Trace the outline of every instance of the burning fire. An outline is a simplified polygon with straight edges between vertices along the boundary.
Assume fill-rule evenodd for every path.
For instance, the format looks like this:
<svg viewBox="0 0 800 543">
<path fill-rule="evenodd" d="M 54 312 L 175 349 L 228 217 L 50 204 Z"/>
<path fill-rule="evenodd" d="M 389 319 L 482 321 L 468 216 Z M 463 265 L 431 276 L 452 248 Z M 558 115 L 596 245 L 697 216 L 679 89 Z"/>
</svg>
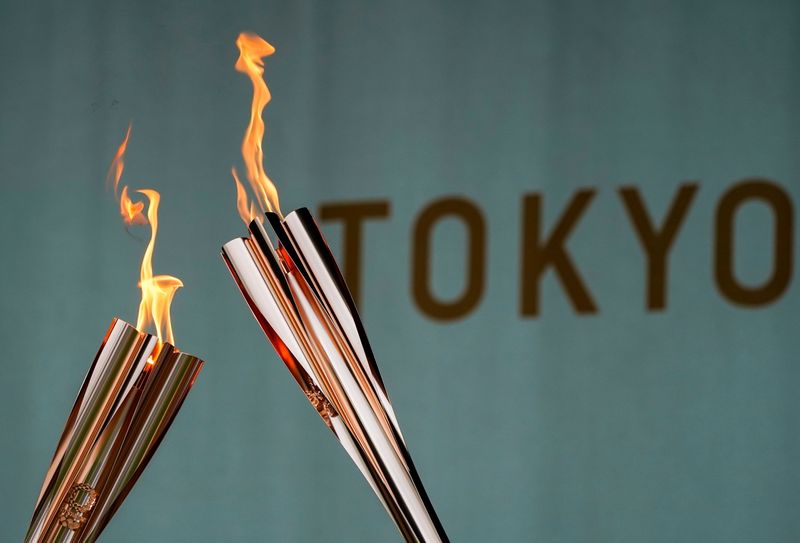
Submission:
<svg viewBox="0 0 800 543">
<path fill-rule="evenodd" d="M 140 202 L 134 202 L 129 198 L 127 186 L 123 186 L 121 196 L 119 193 L 119 185 L 124 169 L 124 158 L 133 125 L 129 125 L 125 137 L 114 156 L 107 177 L 107 184 L 113 184 L 114 194 L 119 200 L 120 213 L 124 222 L 128 225 L 135 224 L 142 225 L 147 224 L 147 221 L 141 212 L 144 208 L 144 204 Z"/>
<path fill-rule="evenodd" d="M 142 293 L 136 327 L 142 331 L 152 322 L 155 326 L 159 342 L 166 342 L 175 345 L 170 315 L 170 308 L 175 292 L 184 285 L 181 280 L 175 277 L 166 275 L 153 275 L 152 261 L 158 229 L 158 208 L 161 194 L 151 189 L 143 189 L 135 191 L 147 197 L 149 203 L 146 218 L 142 213 L 145 206 L 144 202 L 135 202 L 128 196 L 128 186 L 123 186 L 120 194 L 119 185 L 124 169 L 124 158 L 131 131 L 130 125 L 125 136 L 112 161 L 108 175 L 109 184 L 113 183 L 114 193 L 119 200 L 120 213 L 123 221 L 126 225 L 138 224 L 142 225 L 149 224 L 151 228 L 150 238 L 142 259 L 139 286 Z"/>
<path fill-rule="evenodd" d="M 241 182 L 235 168 L 231 170 L 237 189 L 237 208 L 243 221 L 247 224 L 259 215 L 257 207 L 264 211 L 273 211 L 280 214 L 280 209 L 277 189 L 266 173 L 263 164 L 263 154 L 262 145 L 265 129 L 262 113 L 272 97 L 263 77 L 264 71 L 263 58 L 272 55 L 275 51 L 274 47 L 256 34 L 240 33 L 236 42 L 240 54 L 235 65 L 236 70 L 248 75 L 253 85 L 253 96 L 249 121 L 242 144 L 242 152 L 246 176 L 257 203 L 250 202 L 245 188 Z"/>
</svg>

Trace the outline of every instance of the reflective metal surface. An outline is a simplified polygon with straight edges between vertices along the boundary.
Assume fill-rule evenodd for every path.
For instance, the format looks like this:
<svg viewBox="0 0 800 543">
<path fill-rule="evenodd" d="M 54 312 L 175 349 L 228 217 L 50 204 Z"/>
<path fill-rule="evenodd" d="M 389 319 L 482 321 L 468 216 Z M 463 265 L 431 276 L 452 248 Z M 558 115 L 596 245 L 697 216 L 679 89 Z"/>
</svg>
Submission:
<svg viewBox="0 0 800 543">
<path fill-rule="evenodd" d="M 266 218 L 277 239 L 277 249 L 262 223 L 256 220 L 249 225 L 251 237 L 232 240 L 222 248 L 223 257 L 255 317 L 309 400 L 353 460 L 380 499 L 406 540 L 410 542 L 447 542 L 447 537 L 428 498 L 408 452 L 372 353 L 367 337 L 344 279 L 319 229 L 309 211 L 303 208 L 292 212 L 282 221 L 276 214 L 267 213 Z"/>
<path fill-rule="evenodd" d="M 25 539 L 26 543 L 65 542 L 86 543 L 95 541 L 125 498 L 152 456 L 183 402 L 203 364 L 198 358 L 180 352 L 169 344 L 158 344 L 156 338 L 118 319 L 114 319 L 81 387 L 60 439 L 37 502 L 31 524 Z"/>
</svg>

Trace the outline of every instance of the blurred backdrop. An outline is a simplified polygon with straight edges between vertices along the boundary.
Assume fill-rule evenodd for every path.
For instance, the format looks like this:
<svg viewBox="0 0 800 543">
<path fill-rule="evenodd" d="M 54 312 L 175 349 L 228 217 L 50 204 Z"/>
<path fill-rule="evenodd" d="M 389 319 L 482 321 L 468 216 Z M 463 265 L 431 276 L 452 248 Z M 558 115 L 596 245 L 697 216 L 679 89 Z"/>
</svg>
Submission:
<svg viewBox="0 0 800 543">
<path fill-rule="evenodd" d="M 172 308 L 176 342 L 208 362 L 161 448 L 103 537 L 109 542 L 397 541 L 400 537 L 365 482 L 314 412 L 268 344 L 217 255 L 223 242 L 244 234 L 229 169 L 241 161 L 239 147 L 248 116 L 252 86 L 235 68 L 237 33 L 258 32 L 278 49 L 265 68 L 273 99 L 266 111 L 265 165 L 280 190 L 284 212 L 304 205 L 329 217 L 322 225 L 336 255 L 344 255 L 345 229 L 335 210 L 376 202 L 381 215 L 364 222 L 357 258 L 362 315 L 411 452 L 452 541 L 621 542 L 788 542 L 800 540 L 798 288 L 792 261 L 797 248 L 794 208 L 800 193 L 800 5 L 790 1 L 611 1 L 464 2 L 155 1 L 29 2 L 6 0 L 0 4 L 0 243 L 2 247 L 0 401 L 1 538 L 21 540 L 67 412 L 112 316 L 135 321 L 139 293 L 135 285 L 146 233 L 126 233 L 103 177 L 130 119 L 134 122 L 123 183 L 162 192 L 155 271 L 184 279 Z"/>
</svg>

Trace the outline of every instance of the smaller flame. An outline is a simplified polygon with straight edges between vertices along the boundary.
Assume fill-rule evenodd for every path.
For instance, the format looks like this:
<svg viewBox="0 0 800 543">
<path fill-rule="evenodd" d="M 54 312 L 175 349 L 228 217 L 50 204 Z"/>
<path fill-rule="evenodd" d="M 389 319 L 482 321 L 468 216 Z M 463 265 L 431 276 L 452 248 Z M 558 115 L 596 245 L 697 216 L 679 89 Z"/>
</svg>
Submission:
<svg viewBox="0 0 800 543">
<path fill-rule="evenodd" d="M 107 178 L 108 183 L 113 185 L 115 196 L 119 198 L 119 206 L 121 217 L 126 225 L 143 225 L 150 224 L 151 230 L 150 239 L 142 259 L 139 284 L 142 294 L 136 326 L 139 330 L 144 330 L 152 322 L 156 329 L 156 334 L 160 343 L 168 342 L 174 345 L 174 337 L 171 323 L 170 312 L 171 303 L 177 289 L 183 286 L 182 281 L 176 277 L 165 275 L 153 276 L 152 261 L 158 229 L 158 208 L 161 194 L 151 189 L 136 190 L 149 200 L 146 218 L 142 213 L 145 206 L 144 202 L 134 202 L 129 196 L 127 186 L 123 186 L 120 194 L 119 187 L 124 168 L 124 159 L 131 132 L 131 125 L 129 125 L 127 132 L 112 161 Z M 148 364 L 155 364 L 154 359 L 149 359 Z"/>
<path fill-rule="evenodd" d="M 249 76 L 253 86 L 253 96 L 249 123 L 241 146 L 245 169 L 246 177 L 255 196 L 256 202 L 262 211 L 273 211 L 280 214 L 280 209 L 277 189 L 265 171 L 263 164 L 263 154 L 262 143 L 265 131 L 265 127 L 262 115 L 264 109 L 271 99 L 271 95 L 264 79 L 264 63 L 262 59 L 273 54 L 276 48 L 255 34 L 241 33 L 236 42 L 240 55 L 235 65 L 236 70 Z M 234 168 L 233 173 L 237 188 L 237 207 L 242 220 L 247 223 L 257 216 L 255 204 L 248 203 L 247 194 Z"/>
<path fill-rule="evenodd" d="M 160 200 L 160 195 L 157 191 L 149 189 L 143 189 L 136 191 L 148 197 L 149 202 L 147 217 L 151 227 L 151 236 L 142 260 L 139 286 L 142 292 L 142 297 L 136 327 L 142 331 L 150 321 L 154 323 L 159 341 L 175 345 L 170 314 L 170 306 L 175 293 L 183 284 L 181 280 L 173 276 L 165 275 L 153 276 L 152 261 L 158 229 L 158 207 Z"/>
</svg>

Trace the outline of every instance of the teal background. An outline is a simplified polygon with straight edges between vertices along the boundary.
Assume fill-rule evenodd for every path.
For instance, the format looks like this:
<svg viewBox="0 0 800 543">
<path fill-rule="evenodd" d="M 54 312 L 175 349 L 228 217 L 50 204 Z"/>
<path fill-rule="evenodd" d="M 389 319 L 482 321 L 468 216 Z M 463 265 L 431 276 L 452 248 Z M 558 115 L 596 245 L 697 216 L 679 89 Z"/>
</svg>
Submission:
<svg viewBox="0 0 800 543">
<path fill-rule="evenodd" d="M 713 213 L 720 196 L 738 180 L 756 175 L 774 179 L 797 201 L 800 196 L 800 3 L 755 1 L 341 2 L 156 2 L 152 1 L 0 2 L 0 246 L 2 250 L 0 400 L 0 540 L 22 540 L 44 474 L 73 398 L 112 316 L 136 319 L 138 265 L 144 245 L 125 232 L 102 180 L 130 118 L 134 124 L 124 183 L 161 190 L 162 201 L 155 271 L 184 279 L 172 309 L 177 344 L 208 362 L 159 452 L 103 536 L 106 542 L 397 541 L 399 537 L 369 488 L 299 391 L 263 337 L 217 254 L 222 243 L 245 232 L 235 210 L 230 167 L 236 164 L 252 92 L 246 77 L 234 71 L 236 33 L 255 30 L 278 48 L 266 67 L 273 100 L 267 110 L 266 167 L 279 186 L 284 210 L 336 201 L 391 200 L 392 216 L 365 229 L 362 314 L 402 428 L 432 500 L 453 542 L 792 542 L 800 540 L 798 293 L 796 280 L 776 303 L 754 310 L 734 306 L 719 294 L 713 282 Z M 439 324 L 419 312 L 410 295 L 410 237 L 415 215 L 435 198 L 455 194 L 478 201 L 488 224 L 487 289 L 477 309 L 462 320 Z M 536 320 L 519 316 L 521 196 L 532 191 L 543 193 L 546 225 L 557 219 L 574 191 L 587 185 L 600 191 L 569 240 L 570 251 L 600 309 L 596 316 L 577 316 L 551 273 L 543 281 L 542 314 Z M 659 314 L 645 311 L 644 256 L 615 190 L 635 184 L 657 221 L 685 179 L 701 183 L 670 257 L 667 309 Z M 772 222 L 763 204 L 742 207 L 737 225 L 737 275 L 755 285 L 770 274 Z M 445 221 L 436 230 L 433 289 L 443 298 L 455 296 L 463 284 L 464 234 L 457 222 Z M 340 227 L 323 225 L 335 253 L 340 254 Z"/>
</svg>

